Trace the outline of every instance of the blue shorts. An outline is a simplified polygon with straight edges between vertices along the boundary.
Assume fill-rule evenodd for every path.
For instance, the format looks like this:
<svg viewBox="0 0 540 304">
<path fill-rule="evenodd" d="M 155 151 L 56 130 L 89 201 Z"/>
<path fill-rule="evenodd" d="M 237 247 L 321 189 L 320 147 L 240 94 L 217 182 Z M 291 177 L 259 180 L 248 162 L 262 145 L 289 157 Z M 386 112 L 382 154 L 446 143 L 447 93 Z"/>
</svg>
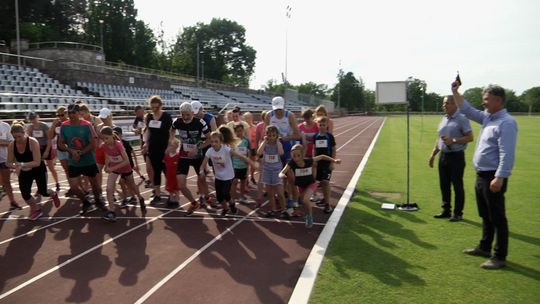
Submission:
<svg viewBox="0 0 540 304">
<path fill-rule="evenodd" d="M 283 184 L 283 180 L 279 177 L 279 173 L 282 169 L 275 170 L 267 169 L 263 169 L 261 173 L 261 183 L 268 185 L 281 185 Z"/>
<path fill-rule="evenodd" d="M 65 151 L 63 151 L 57 150 L 57 158 L 59 161 L 64 160 L 68 160 L 69 153 Z"/>
</svg>

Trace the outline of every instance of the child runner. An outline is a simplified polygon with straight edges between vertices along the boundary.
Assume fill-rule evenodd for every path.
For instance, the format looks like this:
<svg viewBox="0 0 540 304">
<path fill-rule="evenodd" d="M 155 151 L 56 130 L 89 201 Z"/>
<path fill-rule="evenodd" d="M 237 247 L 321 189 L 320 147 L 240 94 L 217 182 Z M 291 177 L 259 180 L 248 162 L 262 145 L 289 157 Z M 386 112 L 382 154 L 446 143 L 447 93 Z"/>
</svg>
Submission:
<svg viewBox="0 0 540 304">
<path fill-rule="evenodd" d="M 134 150 L 129 141 L 123 139 L 123 130 L 120 126 L 113 127 L 113 131 L 117 138 L 121 141 L 124 148 L 128 157 L 130 165 L 134 171 L 138 173 L 141 178 L 143 176 L 140 174 L 139 167 L 137 157 Z M 134 193 L 130 191 L 125 182 L 124 179 L 120 179 L 120 184 L 123 194 L 123 199 L 120 207 L 126 208 L 129 201 L 133 204 L 137 204 L 137 198 Z M 131 196 L 130 200 L 126 199 Z"/>
<path fill-rule="evenodd" d="M 0 181 L 2 185 L 4 193 L 9 197 L 10 203 L 9 211 L 16 210 L 22 210 L 22 207 L 16 202 L 14 197 L 10 179 L 11 175 L 10 169 L 7 165 L 8 147 L 13 140 L 13 136 L 11 134 L 11 127 L 7 122 L 0 121 Z"/>
<path fill-rule="evenodd" d="M 119 176 L 124 180 L 128 189 L 138 197 L 142 214 L 146 214 L 146 206 L 143 198 L 140 194 L 139 189 L 134 182 L 132 169 L 126 152 L 121 142 L 115 136 L 112 128 L 108 126 L 103 126 L 100 131 L 103 142 L 100 147 L 105 156 L 105 163 L 104 170 L 108 173 L 107 186 L 107 199 L 109 203 L 111 211 L 107 212 L 104 217 L 109 220 L 112 221 L 116 220 L 116 207 L 113 208 L 114 202 L 114 193 L 117 180 Z"/>
<path fill-rule="evenodd" d="M 234 177 L 232 185 L 231 195 L 233 199 L 238 199 L 239 203 L 243 204 L 247 204 L 248 202 L 245 195 L 247 186 L 247 173 L 248 167 L 247 162 L 240 158 L 235 156 L 233 159 Z M 237 146 L 234 149 L 235 152 L 245 157 L 250 158 L 250 154 L 249 147 L 250 144 L 248 138 L 245 137 L 244 126 L 243 124 L 238 123 L 234 125 L 234 132 L 237 138 L 241 139 Z M 238 195 L 237 188 L 238 184 L 240 184 L 240 192 Z"/>
<path fill-rule="evenodd" d="M 326 155 L 332 158 L 336 158 L 336 144 L 334 136 L 328 131 L 328 117 L 321 117 L 317 119 L 319 131 L 314 138 L 315 143 L 313 153 L 315 156 Z M 332 213 L 333 207 L 330 203 L 330 180 L 334 167 L 333 163 L 322 159 L 318 164 L 317 169 L 316 180 L 320 182 L 323 194 L 323 200 L 317 203 L 317 205 L 325 206 L 324 213 Z"/>
<path fill-rule="evenodd" d="M 315 178 L 315 174 L 317 166 L 317 162 L 323 160 L 330 161 L 336 163 L 340 163 L 340 159 L 334 159 L 326 155 L 319 155 L 312 158 L 305 158 L 305 151 L 303 145 L 295 144 L 291 150 L 291 159 L 279 174 L 279 177 L 284 179 L 287 178 L 287 174 L 293 173 L 294 179 L 294 183 L 298 188 L 299 193 L 304 203 L 303 205 L 306 213 L 305 220 L 306 228 L 311 228 L 313 224 L 313 220 L 311 204 L 309 203 L 309 199 L 316 188 Z"/>
<path fill-rule="evenodd" d="M 279 133 L 278 129 L 274 125 L 266 126 L 266 135 L 258 148 L 257 155 L 262 156 L 262 176 L 260 182 L 266 186 L 266 190 L 269 200 L 271 210 L 265 214 L 268 217 L 274 217 L 279 216 L 280 213 L 287 218 L 289 218 L 289 214 L 284 210 L 285 204 L 285 200 L 283 186 L 283 182 L 279 177 L 279 173 L 282 168 L 281 157 L 284 153 L 282 144 L 278 139 Z M 276 205 L 276 194 L 278 200 Z M 260 207 L 260 201 L 257 206 Z"/>
<path fill-rule="evenodd" d="M 229 145 L 234 145 L 236 140 L 237 140 L 229 128 L 222 126 L 218 128 L 218 131 L 211 132 L 210 137 L 211 147 L 206 153 L 199 171 L 200 176 L 204 174 L 204 169 L 210 158 L 214 169 L 215 181 L 215 186 L 217 202 L 222 204 L 221 216 L 225 216 L 230 210 L 231 214 L 236 214 L 237 210 L 235 203 L 231 201 L 231 196 L 230 196 L 232 181 L 234 178 L 234 171 L 232 163 L 232 156 L 237 157 L 244 161 L 252 165 L 257 166 L 257 164 L 248 159 L 246 156 L 239 154 L 229 147 Z"/>
<path fill-rule="evenodd" d="M 298 125 L 298 127 L 302 137 L 302 144 L 306 149 L 306 157 L 313 157 L 313 147 L 314 143 L 313 139 L 315 135 L 318 131 L 318 125 L 313 121 L 314 112 L 310 109 L 306 109 L 302 114 L 304 121 Z"/>
<path fill-rule="evenodd" d="M 170 208 L 175 208 L 179 206 L 179 191 L 180 191 L 176 174 L 176 170 L 178 163 L 180 159 L 179 149 L 180 141 L 176 138 L 170 139 L 167 147 L 165 151 L 164 160 L 165 166 L 166 190 L 169 194 L 169 198 L 166 205 Z"/>
</svg>

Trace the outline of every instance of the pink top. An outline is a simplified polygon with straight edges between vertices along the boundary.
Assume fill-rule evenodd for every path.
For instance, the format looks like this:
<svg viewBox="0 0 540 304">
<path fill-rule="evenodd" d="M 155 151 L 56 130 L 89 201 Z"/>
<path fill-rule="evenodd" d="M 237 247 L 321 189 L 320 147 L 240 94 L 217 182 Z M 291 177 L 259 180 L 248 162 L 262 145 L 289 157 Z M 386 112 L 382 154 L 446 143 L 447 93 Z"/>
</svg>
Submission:
<svg viewBox="0 0 540 304">
<path fill-rule="evenodd" d="M 264 139 L 265 133 L 265 124 L 263 120 L 256 125 L 256 130 L 255 134 L 258 136 L 259 140 L 259 142 L 255 144 L 257 144 L 256 148 L 258 148 L 259 143 Z"/>
<path fill-rule="evenodd" d="M 318 132 L 318 126 L 316 123 L 312 123 L 312 125 L 309 129 L 306 125 L 304 121 L 298 125 L 298 126 L 300 133 L 301 131 L 302 137 L 302 143 L 306 148 L 306 157 L 312 157 L 313 153 L 313 147 L 314 143 L 313 139 L 314 137 Z"/>
<path fill-rule="evenodd" d="M 123 144 L 119 141 L 115 140 L 112 147 L 104 143 L 101 144 L 100 147 L 103 151 L 108 162 L 109 168 L 115 166 L 125 160 L 122 157 L 122 151 L 125 151 Z M 130 173 L 132 170 L 131 165 L 129 163 L 125 166 L 124 166 L 113 171 L 116 173 Z"/>
</svg>

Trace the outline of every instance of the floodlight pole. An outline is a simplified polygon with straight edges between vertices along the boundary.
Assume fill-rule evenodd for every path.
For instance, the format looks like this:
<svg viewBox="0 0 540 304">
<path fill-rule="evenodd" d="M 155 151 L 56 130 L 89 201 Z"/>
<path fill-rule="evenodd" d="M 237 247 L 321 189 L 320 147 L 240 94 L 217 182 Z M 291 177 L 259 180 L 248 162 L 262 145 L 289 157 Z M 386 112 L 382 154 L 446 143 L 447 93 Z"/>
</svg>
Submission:
<svg viewBox="0 0 540 304">
<path fill-rule="evenodd" d="M 16 33 L 17 53 L 17 60 L 18 66 L 21 66 L 20 41 L 20 36 L 19 17 L 19 13 L 18 0 L 15 0 L 15 9 L 16 29 Z"/>
</svg>

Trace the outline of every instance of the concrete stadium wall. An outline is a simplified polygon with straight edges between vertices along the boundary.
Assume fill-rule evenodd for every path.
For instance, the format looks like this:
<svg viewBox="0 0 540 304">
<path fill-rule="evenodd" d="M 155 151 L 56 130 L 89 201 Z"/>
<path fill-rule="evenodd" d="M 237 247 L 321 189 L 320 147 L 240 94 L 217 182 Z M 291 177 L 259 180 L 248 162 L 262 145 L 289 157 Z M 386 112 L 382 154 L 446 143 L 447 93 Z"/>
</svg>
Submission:
<svg viewBox="0 0 540 304">
<path fill-rule="evenodd" d="M 24 51 L 22 55 L 28 56 L 48 59 L 57 61 L 76 62 L 95 65 L 104 65 L 105 61 L 105 58 L 102 52 L 98 51 L 83 49 L 54 48 L 53 48 L 41 48 L 37 49 L 29 49 Z"/>
</svg>

